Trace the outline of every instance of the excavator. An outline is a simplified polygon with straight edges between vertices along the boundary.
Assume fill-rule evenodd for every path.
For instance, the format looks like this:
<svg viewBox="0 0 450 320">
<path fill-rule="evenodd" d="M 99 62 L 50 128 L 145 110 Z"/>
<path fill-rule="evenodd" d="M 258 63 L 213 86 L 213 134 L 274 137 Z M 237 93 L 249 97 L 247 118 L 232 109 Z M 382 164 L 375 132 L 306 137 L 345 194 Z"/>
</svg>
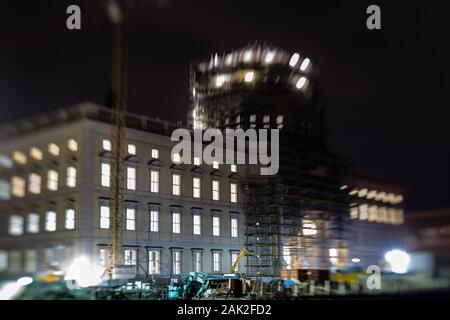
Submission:
<svg viewBox="0 0 450 320">
<path fill-rule="evenodd" d="M 218 275 L 207 275 L 197 272 L 190 272 L 186 278 L 184 279 L 182 283 L 178 283 L 172 282 L 168 287 L 168 300 L 178 300 L 182 299 L 187 300 L 193 300 L 200 299 L 205 296 L 205 293 L 213 286 L 217 286 L 218 283 L 226 281 L 229 283 L 226 295 L 228 296 L 231 290 L 231 284 L 234 279 L 240 280 L 239 276 L 235 274 L 238 264 L 242 257 L 250 253 L 249 249 L 247 247 L 243 247 L 240 251 L 239 255 L 231 267 L 228 274 L 220 276 Z"/>
</svg>

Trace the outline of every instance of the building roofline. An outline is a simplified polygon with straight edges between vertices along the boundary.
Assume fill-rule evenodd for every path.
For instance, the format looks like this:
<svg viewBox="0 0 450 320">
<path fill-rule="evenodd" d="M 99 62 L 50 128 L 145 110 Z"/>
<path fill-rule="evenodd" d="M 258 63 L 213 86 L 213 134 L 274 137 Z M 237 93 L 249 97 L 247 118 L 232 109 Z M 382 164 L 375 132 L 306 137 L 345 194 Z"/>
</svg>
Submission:
<svg viewBox="0 0 450 320">
<path fill-rule="evenodd" d="M 88 119 L 111 124 L 112 109 L 90 102 L 83 102 L 76 105 L 21 119 L 7 123 L 0 124 L 0 140 L 4 140 L 8 138 L 33 131 L 51 127 L 63 123 L 69 123 L 84 119 Z M 130 128 L 155 133 L 165 135 L 170 135 L 173 130 L 182 127 L 182 124 L 177 124 L 167 121 L 126 112 L 126 127 Z"/>
</svg>

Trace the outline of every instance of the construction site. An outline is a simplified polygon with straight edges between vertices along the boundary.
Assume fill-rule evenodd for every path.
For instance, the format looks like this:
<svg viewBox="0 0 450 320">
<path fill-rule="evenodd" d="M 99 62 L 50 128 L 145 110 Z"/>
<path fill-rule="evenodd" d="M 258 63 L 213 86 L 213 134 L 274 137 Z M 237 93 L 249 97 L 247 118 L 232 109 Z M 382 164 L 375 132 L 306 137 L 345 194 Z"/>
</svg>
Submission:
<svg viewBox="0 0 450 320">
<path fill-rule="evenodd" d="M 330 150 L 318 71 L 313 60 L 300 53 L 288 52 L 265 41 L 256 41 L 241 49 L 212 55 L 206 61 L 192 62 L 190 66 L 187 126 L 127 114 L 129 9 L 127 0 L 110 1 L 107 9 L 113 29 L 111 94 L 108 108 L 88 108 L 60 113 L 55 121 L 59 127 L 81 120 L 76 132 L 80 133 L 78 156 L 66 156 L 83 174 L 85 183 L 86 193 L 62 195 L 60 200 L 45 197 L 45 207 L 58 208 L 57 201 L 74 206 L 81 201 L 87 208 L 73 211 L 74 228 L 67 227 L 67 209 L 65 230 L 80 228 L 80 233 L 69 237 L 62 234 L 43 240 L 42 246 L 63 244 L 87 260 L 75 259 L 76 255 L 68 256 L 67 262 L 37 267 L 39 254 L 26 246 L 34 239 L 12 239 L 23 235 L 24 221 L 17 218 L 18 213 L 38 212 L 36 199 L 13 194 L 17 201 L 11 205 L 5 204 L 5 212 L 13 216 L 2 220 L 10 229 L 0 250 L 8 257 L 0 297 L 7 299 L 112 299 L 148 300 L 299 299 L 310 297 L 366 296 L 449 289 L 449 280 L 394 270 L 396 262 L 410 264 L 401 252 L 386 264 L 383 253 L 393 248 L 373 242 L 357 252 L 355 238 L 366 231 L 354 228 L 357 221 L 381 225 L 378 236 L 399 243 L 403 230 L 403 199 L 401 187 L 375 191 L 378 196 L 368 197 L 369 189 L 360 183 L 350 162 Z M 222 163 L 208 167 L 195 163 L 190 167 L 171 156 L 169 136 L 178 127 L 198 131 L 209 129 L 279 129 L 279 172 L 271 176 L 260 176 L 260 165 L 242 164 L 227 166 Z M 18 249 L 25 252 L 25 270 L 10 268 Z M 14 164 L 1 174 L 7 183 L 29 169 L 15 170 Z M 44 215 L 46 232 L 58 231 L 55 212 L 53 230 L 51 210 Z M 381 277 L 375 289 L 368 284 L 374 274 Z M 15 126 L 16 136 L 25 137 L 19 126 Z M 375 263 L 380 266 L 377 272 L 367 268 Z M 139 153 L 144 147 L 151 151 L 151 155 Z M 43 127 L 52 127 L 50 116 Z M 19 148 L 28 144 L 17 139 Z M 371 206 L 359 202 L 367 198 Z M 76 260 L 75 274 L 70 268 Z M 139 216 L 142 211 L 149 211 L 145 217 Z M 145 189 L 136 180 L 142 178 Z M 11 147 L 2 153 L 14 152 Z"/>
</svg>

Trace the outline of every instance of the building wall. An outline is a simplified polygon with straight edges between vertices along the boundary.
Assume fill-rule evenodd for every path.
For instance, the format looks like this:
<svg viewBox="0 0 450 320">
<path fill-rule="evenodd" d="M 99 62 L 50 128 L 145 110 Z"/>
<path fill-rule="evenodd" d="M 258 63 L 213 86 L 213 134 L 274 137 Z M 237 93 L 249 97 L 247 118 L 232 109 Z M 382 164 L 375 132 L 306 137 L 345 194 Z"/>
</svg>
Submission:
<svg viewBox="0 0 450 320">
<path fill-rule="evenodd" d="M 28 161 L 26 165 L 14 164 L 13 168 L 1 170 L 1 179 L 8 182 L 13 175 L 28 178 L 28 172 L 39 172 L 42 177 L 41 195 L 32 195 L 27 191 L 25 197 L 0 201 L 0 253 L 7 253 L 9 259 L 11 250 L 19 250 L 22 256 L 27 249 L 38 249 L 38 270 L 44 270 L 44 248 L 55 247 L 67 253 L 60 261 L 61 268 L 67 268 L 72 259 L 81 255 L 89 257 L 93 264 L 99 264 L 99 251 L 108 244 L 109 230 L 100 228 L 100 204 L 108 204 L 109 188 L 101 186 L 101 162 L 109 162 L 108 154 L 102 151 L 102 140 L 110 137 L 110 126 L 106 123 L 85 119 L 72 123 L 62 123 L 43 130 L 4 141 L 0 146 L 0 155 L 10 155 L 15 149 L 27 153 Z M 127 204 L 136 208 L 136 231 L 125 230 L 123 234 L 123 248 L 137 250 L 138 273 L 145 276 L 148 271 L 148 250 L 155 249 L 161 252 L 161 276 L 167 277 L 172 275 L 172 251 L 182 251 L 181 275 L 193 270 L 192 251 L 199 250 L 202 254 L 202 272 L 212 273 L 212 252 L 221 252 L 221 272 L 227 272 L 231 264 L 231 252 L 238 253 L 244 244 L 245 216 L 242 209 L 243 197 L 239 181 L 240 167 L 236 175 L 230 171 L 230 166 L 221 165 L 218 171 L 207 165 L 202 165 L 196 169 L 191 165 L 174 166 L 170 157 L 171 146 L 170 137 L 127 128 L 126 136 L 127 142 L 136 145 L 137 155 L 125 162 L 125 166 L 133 166 L 137 168 L 136 190 L 126 190 L 124 197 Z M 26 215 L 29 211 L 41 214 L 39 234 L 28 234 L 25 229 L 23 235 L 13 236 L 8 233 L 9 219 L 12 214 Z M 46 191 L 46 174 L 50 167 L 59 172 L 59 191 Z M 57 227 L 55 232 L 44 231 L 44 214 L 49 209 L 57 212 Z M 159 232 L 150 232 L 149 206 L 159 206 Z M 75 209 L 76 221 L 74 230 L 64 230 L 64 211 L 67 207 Z M 70 164 L 77 168 L 77 186 L 73 188 L 65 187 L 66 178 L 65 169 Z M 174 207 L 181 212 L 181 233 L 173 235 L 171 218 Z M 159 193 L 150 193 L 150 170 L 160 171 Z M 201 235 L 193 235 L 192 216 L 194 211 L 202 213 Z M 181 174 L 181 196 L 172 195 L 172 172 Z M 201 199 L 192 198 L 192 177 L 195 175 L 201 178 Z M 43 151 L 44 159 L 40 161 L 30 159 L 29 148 L 36 145 Z M 53 142 L 60 146 L 60 157 L 49 157 L 47 150 L 48 142 Z M 220 201 L 212 200 L 212 179 L 220 181 Z M 213 215 L 220 216 L 220 236 L 212 236 L 212 219 Z M 238 184 L 238 203 L 230 203 L 230 182 Z M 75 138 L 78 144 L 78 152 L 69 152 L 66 147 L 68 138 Z M 231 217 L 238 218 L 238 237 L 231 237 Z M 151 162 L 151 148 L 159 148 L 159 160 Z M 21 270 L 1 270 L 3 276 L 20 274 L 25 271 Z M 244 271 L 245 258 L 240 264 L 240 271 Z"/>
</svg>

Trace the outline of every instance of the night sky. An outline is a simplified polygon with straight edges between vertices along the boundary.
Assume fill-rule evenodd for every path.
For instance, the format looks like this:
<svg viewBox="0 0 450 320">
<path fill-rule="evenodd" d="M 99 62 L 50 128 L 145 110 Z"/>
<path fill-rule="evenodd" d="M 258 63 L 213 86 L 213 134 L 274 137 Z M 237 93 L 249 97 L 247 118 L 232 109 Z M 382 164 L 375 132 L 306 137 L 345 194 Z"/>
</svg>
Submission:
<svg viewBox="0 0 450 320">
<path fill-rule="evenodd" d="M 187 0 L 157 1 L 134 1 L 130 41 L 129 111 L 172 121 L 185 120 L 188 103 L 188 61 L 209 58 L 210 54 L 240 48 L 257 39 L 266 40 L 283 49 L 308 56 L 320 70 L 323 98 L 326 108 L 331 147 L 336 151 L 348 157 L 359 167 L 402 181 L 406 188 L 407 207 L 411 209 L 450 206 L 450 17 L 450 1 L 430 1 L 414 4 L 409 1 L 303 1 Z M 0 9 L 0 123 L 88 101 L 105 104 L 110 79 L 111 29 L 103 6 L 105 1 L 95 0 L 83 1 L 1 1 Z M 82 31 L 66 30 L 66 7 L 75 3 L 82 8 Z M 366 28 L 366 7 L 371 4 L 380 5 L 382 13 L 382 30 L 371 31 Z"/>
</svg>

